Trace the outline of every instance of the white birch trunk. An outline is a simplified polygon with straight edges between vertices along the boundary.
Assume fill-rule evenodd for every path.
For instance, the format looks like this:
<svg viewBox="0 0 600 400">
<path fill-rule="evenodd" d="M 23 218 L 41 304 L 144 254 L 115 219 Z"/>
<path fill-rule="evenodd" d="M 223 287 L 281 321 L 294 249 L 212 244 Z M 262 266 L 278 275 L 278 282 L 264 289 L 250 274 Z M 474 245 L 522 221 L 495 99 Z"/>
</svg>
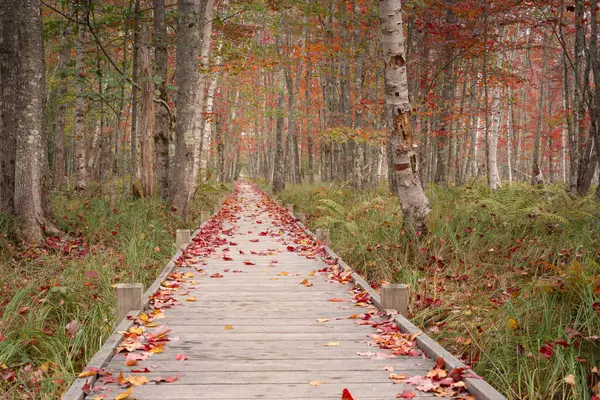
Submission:
<svg viewBox="0 0 600 400">
<path fill-rule="evenodd" d="M 411 108 L 409 102 L 404 34 L 403 29 L 401 5 L 401 0 L 380 0 L 380 9 L 383 55 L 385 63 L 385 100 L 392 117 L 391 125 L 392 129 L 390 135 L 394 172 L 397 183 L 397 193 L 402 207 L 405 223 L 409 224 L 419 235 L 427 233 L 426 218 L 430 210 L 428 199 L 424 194 L 419 176 L 417 156 L 411 130 L 410 112 Z"/>
</svg>

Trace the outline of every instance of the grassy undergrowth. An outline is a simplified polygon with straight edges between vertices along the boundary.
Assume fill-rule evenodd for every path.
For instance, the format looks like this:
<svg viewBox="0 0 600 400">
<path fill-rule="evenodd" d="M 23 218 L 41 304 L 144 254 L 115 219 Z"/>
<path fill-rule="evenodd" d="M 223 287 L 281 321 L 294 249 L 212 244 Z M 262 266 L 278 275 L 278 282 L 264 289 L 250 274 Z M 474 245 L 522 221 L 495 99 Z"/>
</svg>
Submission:
<svg viewBox="0 0 600 400">
<path fill-rule="evenodd" d="M 373 282 L 389 281 L 411 284 L 411 319 L 445 347 L 472 365 L 474 369 L 510 399 L 591 399 L 593 394 L 600 396 L 600 304 L 600 208 L 593 198 L 570 199 L 559 187 L 534 188 L 516 183 L 490 194 L 483 185 L 475 184 L 468 188 L 432 188 L 427 192 L 434 208 L 429 218 L 430 235 L 420 241 L 402 229 L 402 217 L 398 201 L 384 188 L 361 192 L 333 185 L 290 186 L 278 196 L 286 203 L 293 203 L 298 211 L 306 213 L 311 227 L 326 227 L 330 229 L 332 246 L 347 262 Z"/>
<path fill-rule="evenodd" d="M 60 193 L 53 196 L 53 207 L 57 225 L 66 235 L 63 239 L 50 238 L 42 245 L 32 246 L 16 245 L 6 238 L 11 228 L 9 220 L 0 218 L 0 357 L 0 398 L 55 399 L 59 397 L 111 333 L 115 320 L 115 303 L 114 284 L 121 282 L 141 282 L 148 287 L 175 251 L 174 236 L 176 229 L 185 227 L 184 222 L 170 214 L 168 205 L 156 199 L 116 199 L 113 208 L 107 196 L 93 196 L 89 193 L 71 196 Z M 191 221 L 198 221 L 200 210 L 212 208 L 225 188 L 205 184 L 198 192 L 191 217 Z"/>
</svg>

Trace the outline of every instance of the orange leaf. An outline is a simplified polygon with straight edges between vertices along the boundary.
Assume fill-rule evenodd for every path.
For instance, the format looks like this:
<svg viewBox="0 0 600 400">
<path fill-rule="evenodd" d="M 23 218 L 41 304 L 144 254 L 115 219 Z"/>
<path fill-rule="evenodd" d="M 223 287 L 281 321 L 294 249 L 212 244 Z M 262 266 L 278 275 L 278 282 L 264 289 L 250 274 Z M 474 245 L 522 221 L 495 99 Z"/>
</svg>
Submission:
<svg viewBox="0 0 600 400">
<path fill-rule="evenodd" d="M 123 400 L 129 397 L 131 394 L 133 390 L 134 386 L 131 386 L 127 391 L 123 392 L 115 397 L 115 400 Z"/>
<path fill-rule="evenodd" d="M 327 300 L 330 302 L 345 302 L 345 299 L 339 298 L 332 298 Z"/>
<path fill-rule="evenodd" d="M 83 378 L 95 375 L 96 373 L 97 372 L 87 370 L 89 371 L 84 371 L 79 374 L 78 377 L 79 378 Z"/>
</svg>

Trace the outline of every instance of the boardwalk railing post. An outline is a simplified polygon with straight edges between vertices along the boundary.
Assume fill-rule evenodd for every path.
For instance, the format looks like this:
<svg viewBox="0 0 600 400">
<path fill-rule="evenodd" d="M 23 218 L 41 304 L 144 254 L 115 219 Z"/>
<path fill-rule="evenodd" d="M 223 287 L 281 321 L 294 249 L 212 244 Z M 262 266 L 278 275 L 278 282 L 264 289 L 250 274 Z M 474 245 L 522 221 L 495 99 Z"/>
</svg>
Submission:
<svg viewBox="0 0 600 400">
<path fill-rule="evenodd" d="M 176 244 L 177 248 L 179 248 L 184 245 L 190 243 L 190 230 L 177 230 L 176 235 Z"/>
<path fill-rule="evenodd" d="M 296 213 L 296 217 L 302 225 L 306 226 L 306 215 L 303 213 Z"/>
<path fill-rule="evenodd" d="M 329 231 L 328 229 L 324 229 L 318 228 L 315 233 L 317 240 L 322 242 L 329 246 L 330 243 L 330 238 Z"/>
<path fill-rule="evenodd" d="M 120 321 L 132 310 L 138 310 L 142 308 L 143 284 L 139 283 L 129 283 L 131 284 L 122 283 L 116 285 L 116 293 L 117 305 L 118 321 Z"/>
<path fill-rule="evenodd" d="M 289 212 L 293 214 L 294 209 L 294 205 L 292 204 L 287 204 L 287 208 Z"/>
<path fill-rule="evenodd" d="M 200 221 L 202 225 L 202 223 L 204 223 L 210 219 L 210 212 L 208 211 L 201 211 Z"/>
<path fill-rule="evenodd" d="M 383 309 L 393 309 L 406 318 L 408 315 L 408 286 L 405 284 L 383 284 L 381 287 L 381 304 Z"/>
</svg>

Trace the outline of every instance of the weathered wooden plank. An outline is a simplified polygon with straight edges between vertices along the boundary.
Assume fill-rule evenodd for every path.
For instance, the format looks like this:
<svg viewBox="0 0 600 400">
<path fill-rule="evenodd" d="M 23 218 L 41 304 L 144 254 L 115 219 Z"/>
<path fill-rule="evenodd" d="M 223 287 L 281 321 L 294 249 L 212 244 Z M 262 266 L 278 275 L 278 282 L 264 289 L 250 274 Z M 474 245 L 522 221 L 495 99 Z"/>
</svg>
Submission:
<svg viewBox="0 0 600 400">
<path fill-rule="evenodd" d="M 349 371 L 380 370 L 386 366 L 394 366 L 398 370 L 417 370 L 421 367 L 425 374 L 427 367 L 432 365 L 430 360 L 426 360 L 418 357 L 412 358 L 377 360 L 357 357 L 357 362 L 343 362 L 337 363 L 330 360 L 304 360 L 300 359 L 266 360 L 197 360 L 175 361 L 175 352 L 171 361 L 155 361 L 151 358 L 146 361 L 139 361 L 135 368 L 142 368 L 147 367 L 153 371 L 159 372 L 166 371 L 175 372 L 179 371 L 186 372 L 221 371 L 243 372 L 250 371 L 322 371 L 326 370 Z M 132 367 L 127 367 L 121 362 L 114 360 L 108 364 L 108 371 L 129 371 Z"/>
<path fill-rule="evenodd" d="M 188 345 L 184 343 L 175 343 L 170 345 L 170 352 L 152 355 L 151 362 L 160 364 L 165 361 L 173 361 L 173 354 L 185 354 L 191 360 L 217 360 L 240 361 L 253 360 L 331 360 L 331 367 L 335 369 L 335 360 L 360 363 L 363 358 L 356 353 L 378 353 L 391 354 L 381 350 L 355 344 L 342 342 L 338 348 L 329 348 L 325 351 L 314 348 L 322 345 L 318 343 L 311 343 L 307 346 L 301 342 L 290 342 L 280 343 L 280 346 L 273 346 L 269 349 L 262 346 L 237 346 L 233 343 L 223 343 L 212 341 Z M 405 357 L 400 357 L 387 360 L 380 360 L 391 365 L 400 364 Z M 113 357 L 115 363 L 125 363 L 125 356 Z M 181 363 L 182 368 L 186 365 Z"/>
<path fill-rule="evenodd" d="M 136 386 L 131 395 L 139 399 L 163 398 L 176 399 L 250 399 L 270 397 L 276 398 L 294 399 L 300 397 L 306 397 L 310 398 L 319 397 L 335 396 L 339 399 L 343 390 L 348 389 L 356 399 L 368 397 L 382 399 L 393 399 L 396 395 L 404 390 L 414 390 L 414 386 L 403 384 L 396 384 L 375 382 L 363 383 L 324 383 L 317 386 L 311 386 L 308 382 L 300 384 L 281 384 L 277 385 L 265 384 L 230 385 L 224 384 L 190 385 L 150 385 Z M 117 393 L 121 391 L 116 385 L 112 385 Z M 431 397 L 431 394 L 423 397 Z"/>
</svg>

